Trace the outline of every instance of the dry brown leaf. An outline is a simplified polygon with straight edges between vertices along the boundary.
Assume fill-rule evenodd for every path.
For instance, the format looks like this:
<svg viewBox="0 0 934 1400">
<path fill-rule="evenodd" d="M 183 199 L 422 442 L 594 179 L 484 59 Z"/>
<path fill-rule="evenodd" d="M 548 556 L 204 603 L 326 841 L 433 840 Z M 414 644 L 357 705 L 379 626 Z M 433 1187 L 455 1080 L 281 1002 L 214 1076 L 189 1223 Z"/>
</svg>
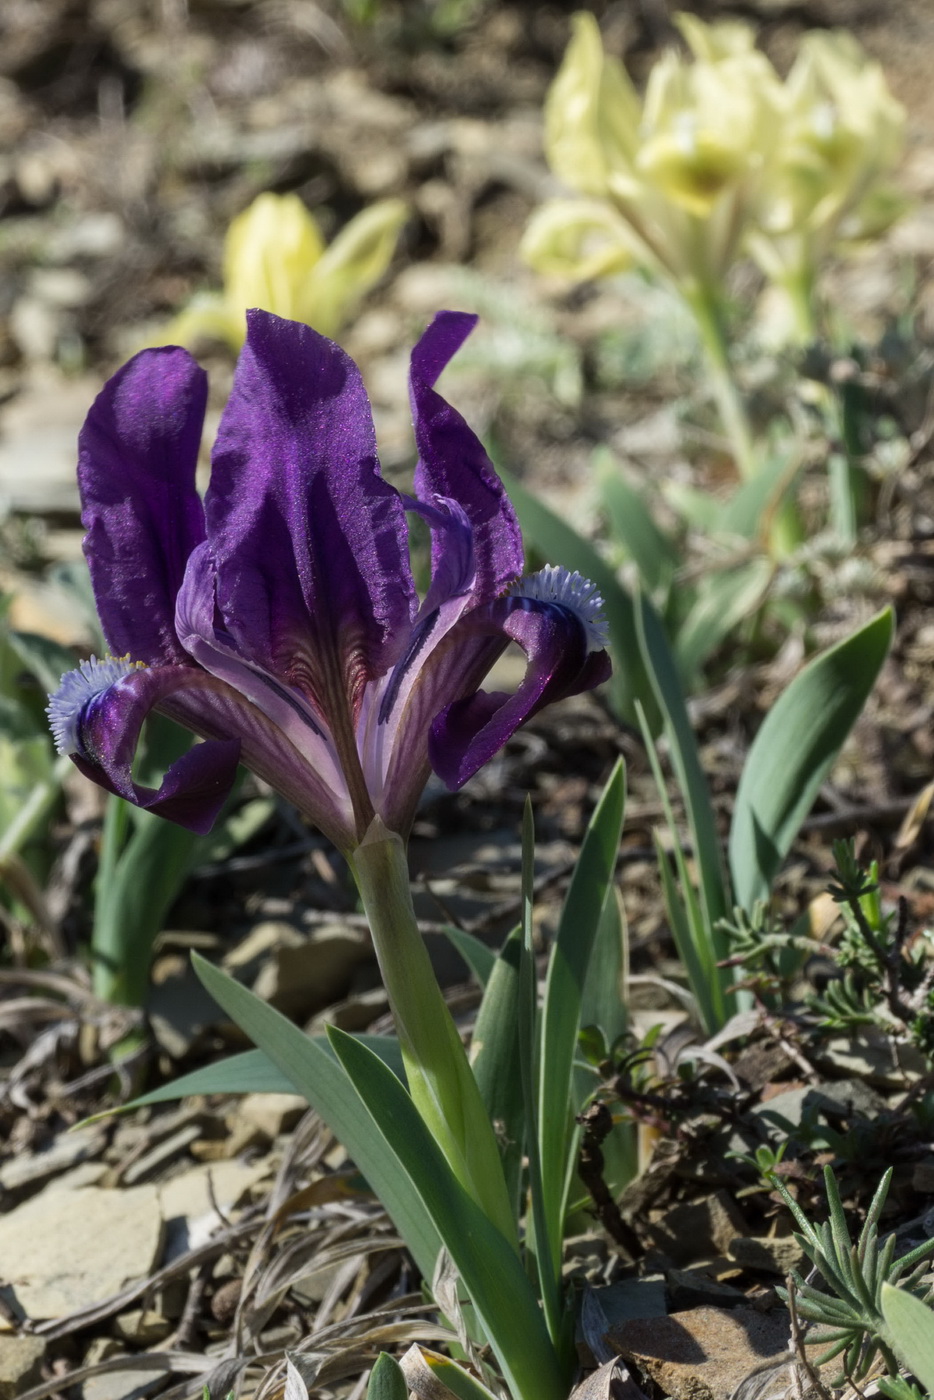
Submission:
<svg viewBox="0 0 934 1400">
<path fill-rule="evenodd" d="M 286 1377 L 284 1393 L 284 1400 L 309 1400 L 309 1393 L 308 1388 L 300 1372 L 290 1357 L 286 1357 Z"/>
<path fill-rule="evenodd" d="M 840 908 L 830 892 L 825 890 L 816 896 L 810 903 L 808 907 L 809 930 L 816 943 L 823 943 L 840 914 Z"/>
<path fill-rule="evenodd" d="M 400 1365 L 410 1392 L 414 1393 L 418 1400 L 454 1400 L 454 1393 L 438 1377 L 426 1360 L 422 1348 L 416 1343 L 412 1344 L 400 1360 Z"/>
<path fill-rule="evenodd" d="M 917 796 L 905 816 L 894 841 L 894 849 L 903 851 L 914 845 L 919 838 L 930 809 L 931 803 L 934 798 L 934 780 L 925 786 Z"/>
<path fill-rule="evenodd" d="M 605 1363 L 572 1390 L 569 1400 L 645 1400 L 645 1394 L 634 1381 L 627 1367 L 621 1358 L 615 1357 Z"/>
</svg>

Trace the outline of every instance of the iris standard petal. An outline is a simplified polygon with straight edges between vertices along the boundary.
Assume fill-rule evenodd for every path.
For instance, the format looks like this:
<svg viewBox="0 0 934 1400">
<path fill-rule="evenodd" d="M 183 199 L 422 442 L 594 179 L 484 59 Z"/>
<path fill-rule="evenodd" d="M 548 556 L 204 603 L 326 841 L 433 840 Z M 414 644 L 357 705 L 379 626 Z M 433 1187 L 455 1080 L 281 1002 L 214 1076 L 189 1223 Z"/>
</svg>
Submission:
<svg viewBox="0 0 934 1400">
<path fill-rule="evenodd" d="M 141 352 L 109 380 L 92 407 L 80 435 L 78 475 L 86 534 L 84 545 L 105 637 L 115 654 L 130 653 L 151 665 L 184 660 L 174 629 L 175 600 L 190 553 L 205 536 L 204 515 L 194 482 L 208 388 L 205 374 L 186 351 L 172 347 Z"/>
<path fill-rule="evenodd" d="M 510 641 L 498 626 L 475 626 L 475 614 L 446 631 L 435 646 L 429 633 L 424 643 L 426 655 L 416 659 L 399 690 L 395 705 L 386 719 L 380 812 L 390 830 L 408 831 L 427 778 L 435 764 L 429 753 L 432 727 L 439 712 L 456 699 L 477 693 L 477 689 Z M 431 619 L 426 620 L 425 629 L 443 626 L 443 608 Z M 445 773 L 435 768 L 445 782 Z"/>
<path fill-rule="evenodd" d="M 413 348 L 410 357 L 410 372 L 412 380 L 418 380 L 433 387 L 444 370 L 478 324 L 479 318 L 476 314 L 444 310 L 436 314 Z"/>
<path fill-rule="evenodd" d="M 521 534 L 515 512 L 482 444 L 463 419 L 433 388 L 438 376 L 474 327 L 477 317 L 455 312 L 439 312 L 412 351 L 410 393 L 418 455 L 415 477 L 415 495 L 430 507 L 440 499 L 457 502 L 471 525 L 475 573 L 472 593 L 477 602 L 489 602 L 518 577 L 525 565 Z M 444 556 L 453 543 L 450 534 L 443 530 L 432 531 L 433 576 L 448 569 Z"/>
<path fill-rule="evenodd" d="M 468 630 L 497 629 L 520 646 L 529 660 L 525 677 L 515 694 L 477 691 L 446 706 L 433 721 L 427 752 L 433 769 L 452 790 L 460 787 L 504 745 L 518 727 L 547 704 L 596 686 L 610 677 L 610 660 L 605 650 L 592 650 L 587 623 L 570 607 L 528 596 L 510 596 L 481 611 L 485 616 L 471 614 L 452 635 L 452 640 Z"/>
<path fill-rule="evenodd" d="M 305 326 L 254 310 L 248 314 L 248 338 L 237 367 L 232 393 L 221 422 L 205 506 L 217 584 L 217 602 L 225 627 L 240 654 L 310 695 L 319 711 L 329 715 L 358 708 L 364 684 L 390 667 L 406 637 L 415 606 L 403 505 L 399 494 L 380 475 L 368 401 L 356 365 L 335 345 Z"/>
<path fill-rule="evenodd" d="M 421 517 L 432 532 L 433 569 L 429 589 L 417 615 L 422 620 L 451 598 L 466 597 L 472 592 L 476 576 L 476 569 L 472 526 L 466 513 L 458 503 L 448 498 L 435 497 L 431 503 L 407 497 L 405 501 L 407 509 Z"/>
</svg>

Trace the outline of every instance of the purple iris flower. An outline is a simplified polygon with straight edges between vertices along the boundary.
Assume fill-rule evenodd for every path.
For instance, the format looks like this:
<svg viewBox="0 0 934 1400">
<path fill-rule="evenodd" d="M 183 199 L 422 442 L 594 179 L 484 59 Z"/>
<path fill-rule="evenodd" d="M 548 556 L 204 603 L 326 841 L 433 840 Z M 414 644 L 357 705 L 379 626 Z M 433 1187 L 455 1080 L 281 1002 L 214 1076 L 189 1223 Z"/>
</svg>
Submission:
<svg viewBox="0 0 934 1400">
<path fill-rule="evenodd" d="M 411 357 L 410 393 L 418 452 L 414 499 L 403 496 L 380 475 L 370 408 L 357 367 L 338 346 L 303 325 L 255 310 L 214 447 L 211 479 L 202 504 L 194 483 L 206 401 L 206 375 L 186 351 L 174 347 L 142 351 L 109 381 L 93 405 L 81 434 L 79 468 L 86 552 L 102 626 L 113 657 L 87 661 L 64 677 L 48 708 L 57 746 L 103 788 L 200 833 L 211 828 L 241 761 L 290 800 L 346 853 L 354 850 L 375 816 L 405 837 L 431 768 L 453 789 L 465 783 L 542 705 L 601 683 L 610 672 L 600 597 L 581 576 L 551 567 L 523 580 L 523 549 L 516 515 L 479 440 L 432 386 L 475 324 L 474 316 L 442 311 L 422 336 Z M 143 720 L 155 708 L 205 739 L 169 768 L 158 790 L 137 784 L 131 768 Z M 420 514 L 432 531 L 432 576 L 426 598 L 419 604 L 409 562 L 406 510 Z M 511 639 L 527 653 L 527 672 L 515 695 L 486 692 L 478 687 Z"/>
</svg>

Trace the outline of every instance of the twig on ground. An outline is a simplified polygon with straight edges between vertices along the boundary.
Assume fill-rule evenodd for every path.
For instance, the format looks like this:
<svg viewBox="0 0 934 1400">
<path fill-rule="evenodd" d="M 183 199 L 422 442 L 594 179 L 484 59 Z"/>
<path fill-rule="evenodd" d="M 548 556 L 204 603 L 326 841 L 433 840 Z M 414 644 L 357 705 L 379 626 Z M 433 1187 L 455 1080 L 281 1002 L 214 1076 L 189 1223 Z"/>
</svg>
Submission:
<svg viewBox="0 0 934 1400">
<path fill-rule="evenodd" d="M 785 1280 L 790 1321 L 791 1343 L 794 1353 L 822 1400 L 833 1400 L 833 1396 L 825 1385 L 808 1357 L 796 1307 L 795 1282 L 793 1277 L 790 1273 Z"/>
<path fill-rule="evenodd" d="M 622 1247 L 633 1261 L 638 1260 L 644 1253 L 636 1231 L 623 1219 L 618 1205 L 611 1195 L 603 1176 L 605 1161 L 601 1145 L 613 1128 L 612 1116 L 607 1105 L 597 1100 L 576 1119 L 583 1127 L 578 1166 L 578 1170 L 584 1184 L 590 1192 L 598 1218 L 613 1240 Z"/>
</svg>

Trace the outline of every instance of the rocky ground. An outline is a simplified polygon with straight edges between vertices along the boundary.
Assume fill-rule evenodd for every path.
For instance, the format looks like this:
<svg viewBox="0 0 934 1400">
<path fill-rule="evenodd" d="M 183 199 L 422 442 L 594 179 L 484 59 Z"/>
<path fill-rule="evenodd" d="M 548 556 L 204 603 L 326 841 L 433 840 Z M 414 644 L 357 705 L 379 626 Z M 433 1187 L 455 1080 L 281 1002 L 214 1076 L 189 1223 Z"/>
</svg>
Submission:
<svg viewBox="0 0 934 1400">
<path fill-rule="evenodd" d="M 401 480 L 412 465 L 405 383 L 407 347 L 442 304 L 480 311 L 481 327 L 446 389 L 512 468 L 586 531 L 597 527 L 590 452 L 609 442 L 652 490 L 668 477 L 708 487 L 724 474 L 682 322 L 661 295 L 628 283 L 571 293 L 536 279 L 515 254 L 523 222 L 551 185 L 541 152 L 541 102 L 567 39 L 570 6 L 387 3 L 364 25 L 315 0 L 6 0 L 0 18 L 0 572 L 11 624 L 86 652 L 94 637 L 66 567 L 80 555 L 74 437 L 103 378 L 204 286 L 216 286 L 224 228 L 260 190 L 297 190 L 333 229 L 375 197 L 402 196 L 412 209 L 394 265 L 343 339 L 365 369 L 387 472 Z M 201 1098 L 67 1129 L 131 1094 L 243 1045 L 188 970 L 192 947 L 220 960 L 304 1026 L 380 1027 L 387 1005 L 344 869 L 325 843 L 275 804 L 248 845 L 196 869 L 158 942 L 145 1034 L 119 1085 L 107 1055 L 139 1022 L 93 997 L 83 956 L 102 805 L 96 790 L 69 779 L 33 885 L 14 889 L 33 917 L 3 913 L 0 959 L 0 1396 L 134 1397 L 281 1393 L 285 1349 L 300 1357 L 315 1393 L 357 1396 L 376 1351 L 436 1335 L 416 1277 L 387 1219 L 355 1185 L 342 1151 L 292 1097 Z M 801 1258 L 784 1207 L 735 1156 L 760 1142 L 762 1119 L 790 1125 L 798 1199 L 820 1211 L 819 1165 L 831 1159 L 856 1222 L 885 1166 L 897 1166 L 886 1224 L 910 1241 L 931 1233 L 934 1157 L 928 1117 L 909 1110 L 929 1095 L 930 1061 L 875 1030 L 817 1037 L 795 1016 L 764 1015 L 734 1028 L 685 1079 L 676 1032 L 654 1106 L 620 1073 L 607 1094 L 638 1118 L 649 1168 L 612 1212 L 584 1221 L 568 1262 L 583 1283 L 610 1285 L 602 1327 L 649 1395 L 718 1400 L 770 1362 L 769 1383 L 782 1390 L 789 1324 L 774 1289 Z M 752 733 L 807 649 L 837 638 L 886 600 L 898 605 L 899 640 L 869 709 L 799 841 L 779 891 L 788 914 L 816 907 L 829 878 L 831 837 L 851 833 L 882 865 L 883 890 L 920 932 L 931 917 L 930 839 L 933 483 L 931 478 L 934 213 L 934 4 L 757 0 L 741 8 L 780 65 L 806 25 L 846 24 L 883 63 L 910 115 L 903 183 L 916 205 L 879 246 L 827 272 L 827 292 L 866 347 L 910 457 L 880 489 L 852 571 L 833 556 L 821 561 L 812 626 L 715 659 L 692 706 L 720 812 L 726 814 Z M 450 918 L 495 942 L 516 918 L 522 801 L 532 791 L 539 839 L 541 929 L 552 926 L 586 819 L 617 754 L 626 755 L 631 789 L 619 875 L 631 934 L 633 1030 L 684 1019 L 661 985 L 676 970 L 651 845 L 662 811 L 639 739 L 591 696 L 536 719 L 461 795 L 430 787 L 412 839 L 412 865 L 427 939 L 466 1027 L 479 995 L 438 929 Z M 603 7 L 606 32 L 638 77 L 671 34 L 665 0 Z M 232 367 L 219 351 L 208 358 L 215 423 Z M 686 541 L 686 571 L 704 566 L 696 541 Z"/>
</svg>

